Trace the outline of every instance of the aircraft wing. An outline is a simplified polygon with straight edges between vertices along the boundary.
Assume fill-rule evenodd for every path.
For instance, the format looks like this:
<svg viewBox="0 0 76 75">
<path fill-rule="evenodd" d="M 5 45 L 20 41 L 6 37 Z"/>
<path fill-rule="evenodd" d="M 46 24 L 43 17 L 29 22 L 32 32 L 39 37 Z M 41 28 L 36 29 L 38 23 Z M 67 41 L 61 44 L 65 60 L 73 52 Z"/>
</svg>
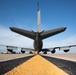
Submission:
<svg viewBox="0 0 76 75">
<path fill-rule="evenodd" d="M 68 52 L 69 51 L 71 47 L 76 47 L 76 45 L 71 45 L 67 46 L 62 46 L 58 47 L 48 48 L 42 50 L 43 52 L 47 51 L 45 52 L 50 52 L 51 50 L 51 53 L 55 53 L 56 51 L 56 49 L 61 50 L 65 51 L 63 52 Z"/>
<path fill-rule="evenodd" d="M 34 51 L 34 49 L 30 48 L 20 47 L 16 46 L 4 45 L 0 45 L 0 47 L 6 47 L 7 51 L 12 52 L 10 53 L 14 53 L 13 50 L 18 50 L 18 47 L 21 51 L 21 53 L 25 53 L 26 51 L 31 52 L 29 51 Z"/>
<path fill-rule="evenodd" d="M 20 29 L 21 28 L 10 27 L 11 31 L 15 32 L 22 35 L 32 39 L 35 39 L 35 32 L 26 30 Z"/>
<path fill-rule="evenodd" d="M 55 49 L 64 50 L 62 49 L 67 49 L 72 47 L 76 47 L 76 45 L 71 45 L 67 46 L 63 46 L 51 48 L 49 48 L 50 50 Z"/>
<path fill-rule="evenodd" d="M 44 39 L 51 36 L 55 35 L 64 31 L 65 31 L 66 27 L 61 27 L 63 28 L 52 29 L 54 30 L 43 31 L 40 35 L 42 39 Z"/>
</svg>

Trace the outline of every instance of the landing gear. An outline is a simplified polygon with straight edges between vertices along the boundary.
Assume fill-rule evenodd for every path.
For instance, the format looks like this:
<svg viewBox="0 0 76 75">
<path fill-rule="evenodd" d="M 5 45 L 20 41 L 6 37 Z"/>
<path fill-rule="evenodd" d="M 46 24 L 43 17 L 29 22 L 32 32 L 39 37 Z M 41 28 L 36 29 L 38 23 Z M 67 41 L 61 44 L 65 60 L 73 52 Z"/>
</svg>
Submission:
<svg viewBox="0 0 76 75">
<path fill-rule="evenodd" d="M 29 54 L 33 54 L 34 53 L 30 51 Z"/>
<path fill-rule="evenodd" d="M 39 54 L 39 52 L 37 51 L 35 51 L 34 54 Z"/>
<path fill-rule="evenodd" d="M 45 52 L 44 50 L 44 54 L 47 54 L 46 50 Z"/>
<path fill-rule="evenodd" d="M 30 51 L 29 54 L 39 54 L 39 52 L 34 50 L 35 51 Z"/>
</svg>

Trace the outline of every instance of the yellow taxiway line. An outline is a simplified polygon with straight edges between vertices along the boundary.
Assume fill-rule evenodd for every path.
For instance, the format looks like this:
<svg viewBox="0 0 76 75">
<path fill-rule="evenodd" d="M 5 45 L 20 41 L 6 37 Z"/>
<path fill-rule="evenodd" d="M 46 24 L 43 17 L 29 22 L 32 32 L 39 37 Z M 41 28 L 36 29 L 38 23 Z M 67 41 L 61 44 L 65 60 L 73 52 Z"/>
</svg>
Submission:
<svg viewBox="0 0 76 75">
<path fill-rule="evenodd" d="M 70 75 L 64 72 L 64 71 L 60 69 L 56 66 L 50 62 L 46 60 L 46 59 L 39 55 L 37 55 L 33 57 L 27 61 L 20 65 L 16 67 L 10 71 L 5 74 L 6 75 Z M 11 63 L 11 65 L 12 65 L 12 64 Z"/>
</svg>

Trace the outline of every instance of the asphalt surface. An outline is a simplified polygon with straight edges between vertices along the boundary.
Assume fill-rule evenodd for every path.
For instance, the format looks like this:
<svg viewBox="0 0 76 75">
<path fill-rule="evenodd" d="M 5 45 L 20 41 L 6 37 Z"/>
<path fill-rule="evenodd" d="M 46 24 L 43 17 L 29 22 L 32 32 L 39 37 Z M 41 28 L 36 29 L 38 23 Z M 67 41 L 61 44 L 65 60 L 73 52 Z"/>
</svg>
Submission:
<svg viewBox="0 0 76 75">
<path fill-rule="evenodd" d="M 52 57 L 44 56 L 43 57 L 49 61 L 54 64 L 58 67 L 66 72 L 70 75 L 76 75 L 76 62 L 64 60 Z"/>
<path fill-rule="evenodd" d="M 7 75 L 70 75 L 68 74 L 62 70 L 60 69 L 56 66 L 41 56 L 40 55 L 36 55 L 30 59 L 22 64 L 16 67 L 10 71 L 4 74 Z"/>
<path fill-rule="evenodd" d="M 34 56 L 29 56 L 27 57 L 26 57 L 15 59 L 7 61 L 0 62 L 0 75 L 2 75 L 11 70 L 15 67 L 16 67 L 24 62 L 25 62 Z"/>
<path fill-rule="evenodd" d="M 70 75 L 76 75 L 76 62 L 69 61 L 56 58 L 45 56 L 41 56 L 43 57 L 49 61 L 54 64 L 58 67 L 66 72 Z M 25 57 L 11 60 L 2 62 L 0 62 L 0 75 L 2 75 L 11 70 L 15 67 L 16 67 L 24 62 L 25 62 L 29 59 L 33 57 L 34 56 L 27 56 L 29 57 Z M 31 64 L 31 63 L 30 62 L 30 64 Z"/>
</svg>

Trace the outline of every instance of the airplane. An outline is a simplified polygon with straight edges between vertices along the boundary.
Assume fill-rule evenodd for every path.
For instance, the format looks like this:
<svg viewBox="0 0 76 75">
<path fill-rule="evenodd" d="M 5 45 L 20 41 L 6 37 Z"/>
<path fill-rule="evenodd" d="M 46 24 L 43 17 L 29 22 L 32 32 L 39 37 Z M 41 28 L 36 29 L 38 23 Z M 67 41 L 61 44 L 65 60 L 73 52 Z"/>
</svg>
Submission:
<svg viewBox="0 0 76 75">
<path fill-rule="evenodd" d="M 66 27 L 57 28 L 52 30 L 44 31 L 46 30 L 41 31 L 40 26 L 41 28 L 40 23 L 40 15 L 39 2 L 38 4 L 38 28 L 37 32 L 34 32 L 32 29 L 32 31 L 20 29 L 21 28 L 10 27 L 10 30 L 19 34 L 25 36 L 34 40 L 34 49 L 35 53 L 40 53 L 38 52 L 44 51 L 44 53 L 47 53 L 47 50 L 46 52 L 44 48 L 44 50 L 42 49 L 43 45 L 43 41 L 44 39 L 55 35 L 65 31 L 66 29 Z M 54 53 L 55 51 L 56 50 L 51 51 Z M 60 47 L 55 47 L 58 48 Z M 67 49 L 67 51 L 68 51 L 68 50 Z"/>
<path fill-rule="evenodd" d="M 72 47 L 76 46 L 76 45 L 73 45 L 61 47 L 57 47 L 44 49 L 42 48 L 43 46 L 43 40 L 47 38 L 55 35 L 65 31 L 66 29 L 66 27 L 63 27 L 50 30 L 45 31 L 44 29 L 42 32 L 40 26 L 41 28 L 40 20 L 40 15 L 39 2 L 38 5 L 38 23 L 37 28 L 38 26 L 37 31 L 38 32 L 34 32 L 32 29 L 31 31 L 18 28 L 12 27 L 10 27 L 10 30 L 14 32 L 27 37 L 33 40 L 34 40 L 34 46 L 33 44 L 34 48 L 35 49 L 25 48 L 21 48 L 21 52 L 24 53 L 25 53 L 26 50 L 33 50 L 29 52 L 32 53 L 33 53 L 37 54 L 42 51 L 43 52 L 45 53 L 43 54 L 47 54 L 48 51 L 51 51 L 51 53 L 55 53 L 55 49 L 59 49 L 59 51 L 62 47 L 64 50 L 64 52 L 68 52 L 70 47 Z M 6 46 L 8 51 L 12 52 L 13 48 L 16 48 L 17 47 L 11 46 Z M 11 47 L 12 47 L 12 48 L 8 48 Z"/>
</svg>

